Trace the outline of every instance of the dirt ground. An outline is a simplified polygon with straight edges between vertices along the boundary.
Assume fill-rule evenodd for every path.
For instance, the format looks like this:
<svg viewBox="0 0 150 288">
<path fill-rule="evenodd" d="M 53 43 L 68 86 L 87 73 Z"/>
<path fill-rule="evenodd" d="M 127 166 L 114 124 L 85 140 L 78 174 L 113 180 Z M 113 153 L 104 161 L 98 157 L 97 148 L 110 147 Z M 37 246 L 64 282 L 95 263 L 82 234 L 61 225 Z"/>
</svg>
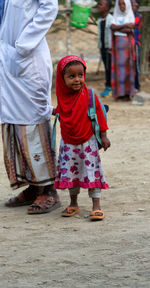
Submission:
<svg viewBox="0 0 150 288">
<path fill-rule="evenodd" d="M 105 213 L 105 219 L 100 222 L 91 223 L 87 217 L 91 209 L 91 201 L 88 197 L 86 190 L 80 190 L 79 203 L 81 210 L 80 214 L 70 219 L 62 218 L 61 211 L 69 202 L 68 191 L 59 191 L 62 207 L 50 213 L 42 215 L 27 215 L 27 207 L 11 208 L 5 208 L 4 203 L 7 199 L 20 191 L 11 191 L 3 163 L 2 141 L 0 141 L 0 226 L 0 288 L 102 288 L 111 287 L 150 288 L 150 234 L 149 230 L 150 224 L 150 200 L 149 196 L 150 186 L 150 128 L 150 101 L 145 102 L 143 106 L 133 105 L 129 102 L 123 103 L 115 103 L 112 99 L 108 99 L 103 102 L 109 104 L 108 122 L 109 128 L 108 135 L 112 144 L 110 149 L 106 152 L 100 151 L 105 175 L 110 186 L 109 190 L 103 191 L 101 205 Z M 100 57 L 97 44 L 96 26 L 87 27 L 96 34 L 85 34 L 84 29 L 80 31 L 72 28 L 73 32 L 71 42 L 73 54 L 91 55 L 88 64 L 88 70 L 96 72 L 98 65 L 96 57 Z M 54 55 L 53 64 L 57 55 L 64 55 L 66 51 L 66 32 L 63 30 L 58 33 L 48 35 L 48 42 Z M 104 87 L 104 75 L 87 74 L 89 88 L 93 87 L 98 94 Z M 147 76 L 142 81 L 142 90 L 150 93 L 150 80 Z M 59 127 L 57 127 L 57 150 L 59 145 L 60 137 Z M 56 105 L 55 89 L 53 89 L 53 104 Z"/>
<path fill-rule="evenodd" d="M 69 203 L 68 191 L 59 191 L 62 207 L 50 213 L 42 215 L 27 215 L 27 207 L 11 208 L 5 208 L 4 203 L 10 196 L 15 195 L 19 191 L 11 191 L 4 167 L 3 161 L 2 144 L 0 142 L 0 200 L 0 217 L 1 221 L 0 228 L 0 287 L 9 288 L 86 288 L 112 287 L 150 288 L 150 210 L 149 188 L 150 184 L 150 135 L 149 131 L 150 123 L 150 102 L 145 102 L 143 106 L 133 105 L 129 102 L 121 102 L 115 103 L 111 98 L 104 101 L 109 104 L 110 110 L 108 114 L 109 136 L 112 144 L 110 149 L 106 152 L 100 152 L 106 178 L 110 186 L 109 190 L 103 191 L 101 205 L 105 213 L 105 220 L 93 223 L 88 220 L 88 215 L 91 209 L 91 203 L 86 190 L 81 190 L 79 201 L 81 213 L 70 219 L 61 218 L 61 210 Z M 103 81 L 88 81 L 87 86 L 96 88 L 99 93 L 103 88 Z M 141 86 L 146 92 L 150 91 L 150 81 L 146 80 Z M 57 145 L 59 145 L 60 133 L 58 126 L 57 133 Z M 53 89 L 53 102 L 55 106 L 55 94 Z"/>
</svg>

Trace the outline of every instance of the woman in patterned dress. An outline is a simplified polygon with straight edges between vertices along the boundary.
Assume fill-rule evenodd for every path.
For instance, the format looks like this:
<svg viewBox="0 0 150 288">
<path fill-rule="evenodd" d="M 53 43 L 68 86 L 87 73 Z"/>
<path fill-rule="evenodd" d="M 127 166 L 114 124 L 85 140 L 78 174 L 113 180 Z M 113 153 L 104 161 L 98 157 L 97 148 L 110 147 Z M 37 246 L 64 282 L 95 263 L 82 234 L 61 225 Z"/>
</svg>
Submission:
<svg viewBox="0 0 150 288">
<path fill-rule="evenodd" d="M 114 10 L 113 19 L 111 27 L 113 35 L 112 38 L 112 73 L 111 77 L 112 90 L 112 94 L 115 100 L 129 100 L 133 97 L 135 93 L 134 89 L 135 75 L 135 51 L 134 26 L 135 18 L 132 10 L 131 1 L 129 0 L 116 0 L 116 2 Z"/>
</svg>

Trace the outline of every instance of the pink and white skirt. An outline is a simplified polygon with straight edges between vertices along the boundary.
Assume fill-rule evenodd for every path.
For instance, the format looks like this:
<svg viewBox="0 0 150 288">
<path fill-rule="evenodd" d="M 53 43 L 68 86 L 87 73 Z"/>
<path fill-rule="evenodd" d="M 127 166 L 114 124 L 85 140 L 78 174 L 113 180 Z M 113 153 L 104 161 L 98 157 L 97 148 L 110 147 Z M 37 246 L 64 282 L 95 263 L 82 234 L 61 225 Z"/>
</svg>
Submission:
<svg viewBox="0 0 150 288">
<path fill-rule="evenodd" d="M 85 188 L 86 189 L 91 188 L 95 188 L 106 189 L 109 187 L 105 180 L 105 178 L 101 162 L 99 155 L 98 145 L 94 134 L 86 143 L 78 145 L 65 144 L 63 140 L 61 139 L 57 169 L 56 177 L 55 182 L 55 189 L 63 189 L 77 187 Z"/>
</svg>

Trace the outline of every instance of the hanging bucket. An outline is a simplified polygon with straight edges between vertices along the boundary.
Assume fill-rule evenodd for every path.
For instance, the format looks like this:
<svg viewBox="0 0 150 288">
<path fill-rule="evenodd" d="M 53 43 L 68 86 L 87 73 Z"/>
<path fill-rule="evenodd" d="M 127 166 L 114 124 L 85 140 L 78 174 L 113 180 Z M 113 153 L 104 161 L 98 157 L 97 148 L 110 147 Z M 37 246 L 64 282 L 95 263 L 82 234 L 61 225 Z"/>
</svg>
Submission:
<svg viewBox="0 0 150 288">
<path fill-rule="evenodd" d="M 81 6 L 77 5 L 74 3 L 73 2 L 73 7 L 71 20 L 71 24 L 76 27 L 81 28 L 85 28 L 87 26 L 88 20 L 91 10 L 91 8 Z"/>
</svg>

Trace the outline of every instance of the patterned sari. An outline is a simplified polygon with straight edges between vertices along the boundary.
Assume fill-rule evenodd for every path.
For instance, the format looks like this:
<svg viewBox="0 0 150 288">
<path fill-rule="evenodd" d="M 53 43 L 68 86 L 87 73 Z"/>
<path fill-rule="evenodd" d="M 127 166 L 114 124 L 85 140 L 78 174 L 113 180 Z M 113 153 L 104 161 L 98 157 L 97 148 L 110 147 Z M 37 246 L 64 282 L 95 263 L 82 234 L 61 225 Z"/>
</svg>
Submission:
<svg viewBox="0 0 150 288">
<path fill-rule="evenodd" d="M 8 177 L 10 181 L 10 184 L 13 189 L 16 189 L 24 185 L 29 185 L 44 186 L 49 185 L 54 183 L 56 170 L 55 163 L 55 151 L 51 151 L 51 128 L 50 121 L 45 121 L 47 122 L 41 124 L 35 125 L 25 125 L 3 124 L 2 127 L 2 134 L 4 154 L 4 161 Z"/>
<path fill-rule="evenodd" d="M 126 95 L 133 96 L 134 96 L 135 70 L 135 41 L 133 35 L 127 36 L 118 36 L 114 35 L 113 37 L 112 54 L 112 78 L 111 82 L 113 94 L 113 96 L 116 100 L 118 97 L 122 97 Z"/>
</svg>

